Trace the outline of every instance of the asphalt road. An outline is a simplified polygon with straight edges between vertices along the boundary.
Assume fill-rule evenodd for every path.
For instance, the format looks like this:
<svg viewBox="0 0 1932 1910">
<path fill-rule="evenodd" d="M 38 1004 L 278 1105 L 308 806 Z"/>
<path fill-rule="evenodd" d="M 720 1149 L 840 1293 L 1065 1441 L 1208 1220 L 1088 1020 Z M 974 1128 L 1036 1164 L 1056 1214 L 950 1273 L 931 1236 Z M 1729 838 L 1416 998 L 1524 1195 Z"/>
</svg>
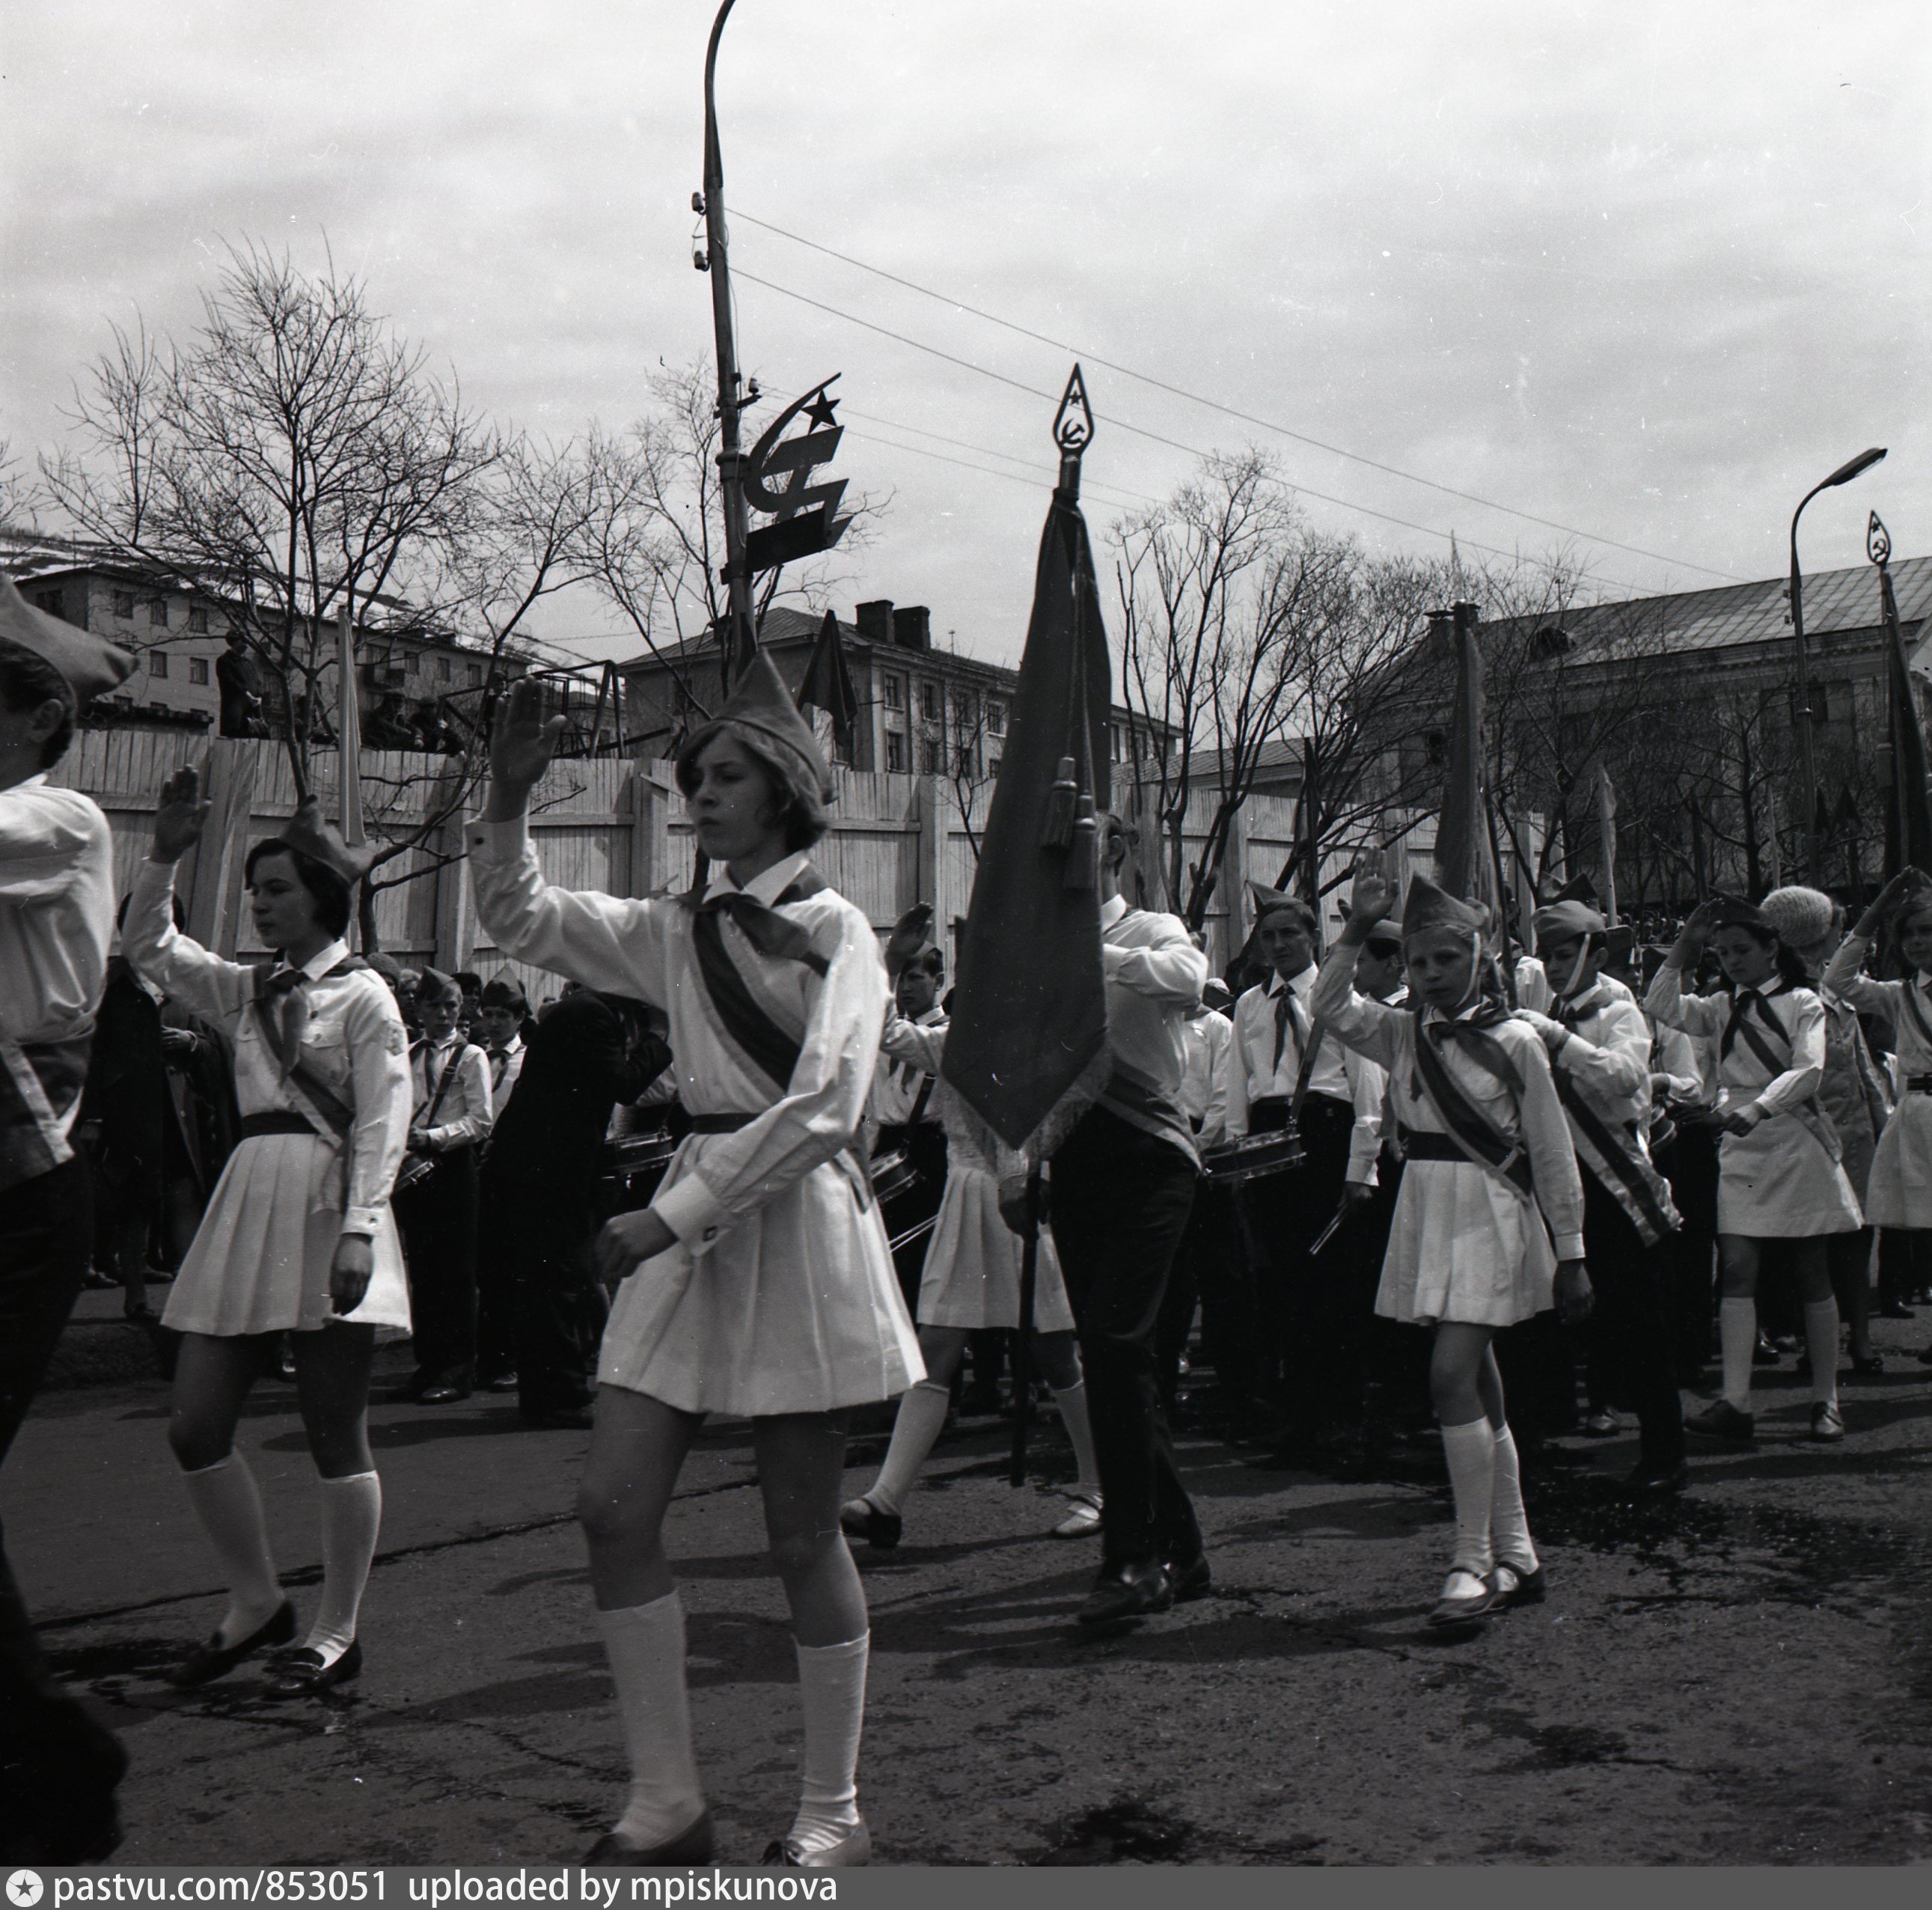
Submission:
<svg viewBox="0 0 1932 1910">
<path fill-rule="evenodd" d="M 1451 1536 L 1438 1449 L 1424 1444 L 1346 1480 L 1256 1470 L 1217 1442 L 1184 1442 L 1217 1578 L 1216 1596 L 1108 1641 L 1084 1639 L 1071 1622 L 1098 1549 L 1043 1536 L 1064 1503 L 1042 1488 L 1071 1473 L 1055 1430 L 1040 1443 L 1034 1486 L 1006 1486 L 999 1428 L 975 1422 L 942 1443 L 893 1555 L 864 1555 L 874 1643 L 860 1797 L 882 1861 L 925 1863 L 1904 1863 L 1932 1857 L 1932 1371 L 1900 1355 L 1932 1332 L 1930 1315 L 1880 1331 L 1892 1370 L 1844 1393 L 1852 1437 L 1835 1449 L 1811 1446 L 1796 1375 L 1771 1375 L 1755 1452 L 1697 1458 L 1694 1490 L 1675 1508 L 1636 1516 L 1613 1506 L 1609 1482 L 1634 1459 L 1634 1440 L 1570 1443 L 1571 1461 L 1532 1476 L 1532 1518 L 1549 1564 L 1551 1599 L 1450 1644 L 1424 1629 Z M 506 1404 L 482 1399 L 440 1412 L 385 1404 L 373 1416 L 387 1508 L 382 1554 L 363 1610 L 367 1671 L 350 1695 L 278 1706 L 245 1668 L 224 1684 L 178 1695 L 156 1676 L 219 1616 L 214 1563 L 191 1522 L 165 1446 L 164 1391 L 154 1382 L 46 1395 L 1 1479 L 10 1549 L 60 1669 L 105 1707 L 130 1749 L 126 1863 L 512 1862 L 574 1859 L 619 1807 L 626 1770 L 570 1504 L 586 1434 L 521 1431 Z M 694 1725 L 724 1860 L 750 1860 L 789 1823 L 801 1734 L 789 1629 L 764 1542 L 744 1428 L 719 1426 L 694 1453 L 668 1530 L 689 1611 Z M 282 1563 L 309 1611 L 318 1557 L 312 1485 L 288 1388 L 262 1388 L 242 1441 L 262 1479 Z"/>
</svg>

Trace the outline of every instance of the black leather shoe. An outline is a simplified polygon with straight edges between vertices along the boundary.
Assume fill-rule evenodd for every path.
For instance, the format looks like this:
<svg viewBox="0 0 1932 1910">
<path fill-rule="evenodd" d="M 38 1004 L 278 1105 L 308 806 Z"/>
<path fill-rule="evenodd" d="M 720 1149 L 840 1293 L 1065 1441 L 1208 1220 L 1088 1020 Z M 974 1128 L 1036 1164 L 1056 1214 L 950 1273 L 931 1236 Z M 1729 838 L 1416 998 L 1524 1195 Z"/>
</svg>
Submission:
<svg viewBox="0 0 1932 1910">
<path fill-rule="evenodd" d="M 1641 1462 L 1621 1482 L 1618 1496 L 1627 1503 L 1642 1503 L 1673 1496 L 1687 1488 L 1690 1480 L 1688 1464 L 1681 1462 L 1674 1467 L 1659 1466 Z"/>
<path fill-rule="evenodd" d="M 425 1389 L 418 1396 L 419 1403 L 429 1406 L 440 1406 L 457 1403 L 470 1397 L 470 1388 L 445 1383 L 440 1383 Z"/>
<path fill-rule="evenodd" d="M 1174 1603 L 1178 1604 L 1208 1596 L 1213 1590 L 1211 1569 L 1204 1551 L 1184 1563 L 1169 1561 L 1166 1566 Z"/>
<path fill-rule="evenodd" d="M 334 1660 L 325 1664 L 320 1653 L 308 1647 L 296 1647 L 278 1655 L 264 1688 L 266 1696 L 279 1698 L 315 1695 L 356 1678 L 363 1667 L 363 1654 L 358 1639 Z"/>
<path fill-rule="evenodd" d="M 1716 1438 L 1734 1446 L 1750 1446 L 1755 1442 L 1755 1414 L 1738 1408 L 1721 1397 L 1698 1412 L 1685 1416 L 1685 1431 Z"/>
<path fill-rule="evenodd" d="M 252 1633 L 231 1646 L 222 1645 L 218 1631 L 202 1644 L 194 1647 L 186 1659 L 165 1674 L 167 1682 L 180 1689 L 191 1689 L 219 1679 L 256 1652 L 265 1647 L 286 1645 L 292 1638 L 296 1622 L 294 1606 L 285 1599 L 267 1621 Z"/>
<path fill-rule="evenodd" d="M 840 1527 L 848 1537 L 862 1539 L 874 1549 L 888 1551 L 898 1546 L 902 1533 L 902 1515 L 881 1511 L 862 1497 L 848 1502 L 841 1508 Z"/>
<path fill-rule="evenodd" d="M 514 1371 L 502 1374 L 477 1381 L 478 1389 L 495 1393 L 509 1393 L 518 1391 L 520 1384 L 519 1376 Z"/>
<path fill-rule="evenodd" d="M 1088 1626 L 1102 1626 L 1166 1611 L 1174 1603 L 1174 1587 L 1165 1565 L 1156 1560 L 1132 1564 L 1110 1565 L 1103 1568 L 1095 1586 L 1076 1614 L 1079 1623 Z"/>
<path fill-rule="evenodd" d="M 582 1860 L 586 1866 L 615 1867 L 686 1866 L 710 1863 L 714 1854 L 715 1840 L 712 1821 L 707 1806 L 687 1829 L 670 1839 L 653 1846 L 638 1846 L 614 1830 L 599 1838 Z"/>
<path fill-rule="evenodd" d="M 1901 1301 L 1888 1299 L 1878 1305 L 1874 1310 L 1879 1317 L 1896 1320 L 1906 1320 L 1916 1317 L 1914 1308 Z"/>
</svg>

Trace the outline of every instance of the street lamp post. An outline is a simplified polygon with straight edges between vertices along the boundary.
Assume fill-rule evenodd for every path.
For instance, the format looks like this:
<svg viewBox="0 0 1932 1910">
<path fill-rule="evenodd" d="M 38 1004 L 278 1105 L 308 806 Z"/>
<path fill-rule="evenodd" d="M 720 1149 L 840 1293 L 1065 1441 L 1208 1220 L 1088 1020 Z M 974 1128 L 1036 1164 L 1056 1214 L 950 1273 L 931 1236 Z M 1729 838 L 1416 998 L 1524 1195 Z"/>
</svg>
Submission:
<svg viewBox="0 0 1932 1910">
<path fill-rule="evenodd" d="M 1802 579 L 1798 551 L 1798 521 L 1808 504 L 1823 490 L 1844 485 L 1887 456 L 1886 448 L 1870 448 L 1834 470 L 1804 496 L 1792 517 L 1790 540 L 1790 608 L 1794 634 L 1797 725 L 1799 745 L 1802 811 L 1806 848 L 1806 880 L 1814 885 L 1820 880 L 1822 846 L 1816 823 L 1816 790 L 1814 731 L 1810 699 L 1808 658 L 1802 612 Z"/>
</svg>

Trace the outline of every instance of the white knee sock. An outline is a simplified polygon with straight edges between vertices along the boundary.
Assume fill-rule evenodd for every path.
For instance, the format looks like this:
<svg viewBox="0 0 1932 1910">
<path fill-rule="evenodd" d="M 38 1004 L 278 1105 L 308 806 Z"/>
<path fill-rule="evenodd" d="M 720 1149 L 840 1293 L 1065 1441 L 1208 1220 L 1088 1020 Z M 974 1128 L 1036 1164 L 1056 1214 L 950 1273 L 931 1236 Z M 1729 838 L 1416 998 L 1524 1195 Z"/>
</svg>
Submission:
<svg viewBox="0 0 1932 1910">
<path fill-rule="evenodd" d="M 1538 1567 L 1538 1555 L 1532 1541 L 1520 1489 L 1519 1455 L 1508 1423 L 1494 1431 L 1494 1467 L 1491 1525 L 1495 1554 L 1498 1560 L 1532 1573 Z"/>
<path fill-rule="evenodd" d="M 323 1581 L 321 1601 L 305 1644 L 320 1653 L 326 1665 L 340 1656 L 355 1638 L 360 1602 L 374 1557 L 381 1521 L 382 1499 L 380 1476 L 374 1470 L 340 1478 L 320 1478 Z"/>
<path fill-rule="evenodd" d="M 240 1452 L 233 1451 L 212 1466 L 181 1474 L 191 1503 L 213 1545 L 230 1590 L 230 1604 L 218 1629 L 223 1644 L 231 1646 L 260 1628 L 279 1609 L 283 1596 L 270 1548 L 262 1501 L 250 1470 Z"/>
<path fill-rule="evenodd" d="M 1076 1490 L 1098 1494 L 1100 1491 L 1100 1481 L 1088 1407 L 1087 1392 L 1083 1379 L 1066 1389 L 1053 1389 L 1053 1395 L 1076 1455 L 1079 1471 Z"/>
<path fill-rule="evenodd" d="M 1838 1395 L 1837 1377 L 1839 1353 L 1840 1318 L 1835 1299 L 1805 1303 L 1803 1309 L 1806 1341 L 1811 1368 L 1812 1393 L 1814 1404 L 1835 1402 Z"/>
<path fill-rule="evenodd" d="M 626 1809 L 615 1827 L 618 1833 L 640 1848 L 651 1848 L 674 1839 L 693 1824 L 704 1806 L 694 1761 L 686 1673 L 686 1623 L 680 1596 L 675 1590 L 645 1605 L 598 1613 L 598 1617 L 615 1686 L 632 1780 Z"/>
<path fill-rule="evenodd" d="M 1723 1398 L 1742 1411 L 1750 1410 L 1754 1356 L 1757 1340 L 1757 1314 L 1754 1299 L 1726 1297 L 1720 1301 L 1719 1329 L 1723 1378 Z"/>
<path fill-rule="evenodd" d="M 1453 1564 L 1481 1575 L 1488 1572 L 1493 1563 L 1491 1532 L 1496 1452 L 1495 1436 L 1486 1416 L 1466 1424 L 1441 1428 L 1454 1500 L 1457 1531 Z"/>
<path fill-rule="evenodd" d="M 897 1515 L 945 1424 L 950 1404 L 950 1389 L 929 1380 L 916 1383 L 902 1398 L 887 1453 L 876 1481 L 864 1497 L 880 1511 Z"/>
<path fill-rule="evenodd" d="M 805 1737 L 800 1804 L 789 1839 L 806 1852 L 826 1849 L 840 1841 L 859 1822 L 855 1775 L 863 1721 L 870 1632 L 846 1643 L 817 1647 L 796 1646 L 804 1717 Z"/>
</svg>

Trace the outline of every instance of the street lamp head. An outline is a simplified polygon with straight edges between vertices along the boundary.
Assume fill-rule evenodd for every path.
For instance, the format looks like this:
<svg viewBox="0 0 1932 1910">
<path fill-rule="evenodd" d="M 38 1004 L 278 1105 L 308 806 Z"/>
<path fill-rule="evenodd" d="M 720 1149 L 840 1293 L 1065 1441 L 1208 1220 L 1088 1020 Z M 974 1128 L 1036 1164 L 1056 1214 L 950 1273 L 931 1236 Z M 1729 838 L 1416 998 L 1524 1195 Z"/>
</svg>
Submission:
<svg viewBox="0 0 1932 1910">
<path fill-rule="evenodd" d="M 1825 479 L 1820 488 L 1836 487 L 1847 482 L 1886 457 L 1886 448 L 1874 447 L 1868 449 L 1840 467 Z"/>
</svg>

